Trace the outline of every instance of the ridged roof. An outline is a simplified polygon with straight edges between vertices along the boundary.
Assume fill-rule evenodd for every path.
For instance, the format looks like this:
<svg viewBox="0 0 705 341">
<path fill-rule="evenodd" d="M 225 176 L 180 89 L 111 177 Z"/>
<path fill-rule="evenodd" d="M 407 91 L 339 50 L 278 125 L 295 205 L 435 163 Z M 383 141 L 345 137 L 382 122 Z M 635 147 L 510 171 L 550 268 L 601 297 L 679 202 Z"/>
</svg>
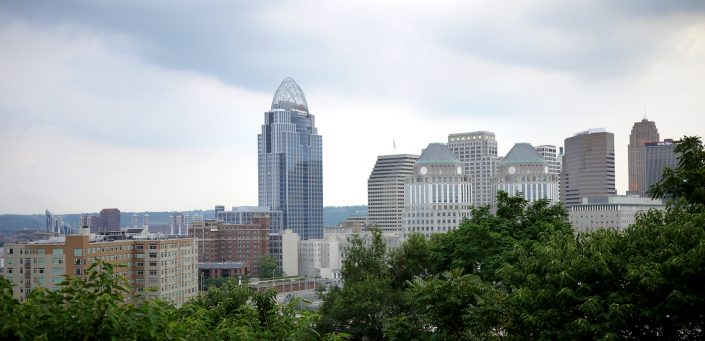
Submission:
<svg viewBox="0 0 705 341">
<path fill-rule="evenodd" d="M 520 163 L 525 164 L 529 163 L 532 164 L 547 164 L 547 162 L 535 149 L 535 148 L 528 143 L 516 143 L 506 156 L 502 160 L 499 164 L 503 164 Z"/>
<path fill-rule="evenodd" d="M 422 152 L 417 162 L 418 163 L 460 163 L 460 161 L 447 146 L 446 144 L 442 143 L 430 143 Z"/>
</svg>

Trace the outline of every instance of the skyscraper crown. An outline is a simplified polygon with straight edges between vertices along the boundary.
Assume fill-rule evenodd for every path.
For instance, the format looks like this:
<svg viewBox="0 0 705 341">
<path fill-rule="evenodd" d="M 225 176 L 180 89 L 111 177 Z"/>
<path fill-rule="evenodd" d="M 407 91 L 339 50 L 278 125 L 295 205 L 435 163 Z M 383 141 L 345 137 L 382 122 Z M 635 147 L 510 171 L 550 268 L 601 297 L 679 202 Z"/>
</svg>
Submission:
<svg viewBox="0 0 705 341">
<path fill-rule="evenodd" d="M 286 77 L 281 83 L 274 96 L 272 102 L 271 109 L 281 109 L 289 111 L 293 110 L 296 111 L 308 113 L 308 108 L 306 99 L 303 91 L 292 77 Z"/>
</svg>

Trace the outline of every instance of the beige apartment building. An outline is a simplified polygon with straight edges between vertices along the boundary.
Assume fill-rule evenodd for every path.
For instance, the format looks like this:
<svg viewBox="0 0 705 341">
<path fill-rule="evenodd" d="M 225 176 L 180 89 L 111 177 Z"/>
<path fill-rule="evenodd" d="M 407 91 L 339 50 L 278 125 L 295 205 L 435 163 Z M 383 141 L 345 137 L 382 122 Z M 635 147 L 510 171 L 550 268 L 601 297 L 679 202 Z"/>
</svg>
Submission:
<svg viewBox="0 0 705 341">
<path fill-rule="evenodd" d="M 98 259 L 115 264 L 115 272 L 126 277 L 129 281 L 134 294 L 170 301 L 179 306 L 198 293 L 197 260 L 197 247 L 193 238 L 159 238 L 155 235 L 115 233 L 107 236 L 99 236 L 84 234 L 63 236 L 20 244 L 5 244 L 4 251 L 6 266 L 4 275 L 13 285 L 13 295 L 22 301 L 34 287 L 41 287 L 57 290 L 66 276 L 85 276 L 88 268 Z"/>
</svg>

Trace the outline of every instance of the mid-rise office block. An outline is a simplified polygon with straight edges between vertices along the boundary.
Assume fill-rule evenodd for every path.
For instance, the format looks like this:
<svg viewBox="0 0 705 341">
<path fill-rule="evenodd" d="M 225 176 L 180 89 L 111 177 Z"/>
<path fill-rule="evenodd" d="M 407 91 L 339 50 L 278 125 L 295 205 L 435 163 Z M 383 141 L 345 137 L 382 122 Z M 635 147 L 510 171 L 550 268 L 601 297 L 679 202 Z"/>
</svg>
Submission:
<svg viewBox="0 0 705 341">
<path fill-rule="evenodd" d="M 281 211 L 273 211 L 268 207 L 246 206 L 241 206 L 239 207 L 232 207 L 232 211 L 222 211 L 218 212 L 216 219 L 229 224 L 252 224 L 255 218 L 260 218 L 264 217 L 269 218 L 270 226 L 270 233 L 278 233 L 283 231 L 283 220 Z"/>
<path fill-rule="evenodd" d="M 90 231 L 94 233 L 99 232 L 115 232 L 120 231 L 121 225 L 120 210 L 116 208 L 107 208 L 101 210 L 99 216 L 99 225 L 96 231 L 92 230 Z"/>
<path fill-rule="evenodd" d="M 470 182 L 463 172 L 463 164 L 444 143 L 431 143 L 422 153 L 415 165 L 413 175 L 407 178 L 405 186 L 405 205 L 403 213 L 403 234 L 407 236 L 412 233 L 420 233 L 428 236 L 434 233 L 445 232 L 456 229 L 464 218 L 468 217 L 470 213 L 472 191 Z"/>
<path fill-rule="evenodd" d="M 179 306 L 197 294 L 197 249 L 194 240 L 190 238 L 160 238 L 156 235 L 143 233 L 131 234 L 120 232 L 109 235 L 91 235 L 87 231 L 81 234 L 56 237 L 24 244 L 5 244 L 6 270 L 4 276 L 12 282 L 14 298 L 25 299 L 32 289 L 39 286 L 52 290 L 58 290 L 61 282 L 68 276 L 86 276 L 88 267 L 98 259 L 115 264 L 115 273 L 127 277 L 134 293 L 149 298 L 158 298 L 168 300 Z"/>
<path fill-rule="evenodd" d="M 259 206 L 282 212 L 282 224 L 285 229 L 291 229 L 303 239 L 322 238 L 323 232 L 322 151 L 322 137 L 318 134 L 314 117 L 309 111 L 304 93 L 292 78 L 287 77 L 282 81 L 273 98 L 270 111 L 265 112 L 265 122 L 258 137 L 258 194 Z"/>
<path fill-rule="evenodd" d="M 587 232 L 602 228 L 609 228 L 619 230 L 623 230 L 635 222 L 636 213 L 653 209 L 665 210 L 665 205 L 659 200 L 655 200 L 634 196 L 611 196 L 607 197 L 597 197 L 583 198 L 580 204 L 568 207 L 569 220 L 575 232 Z"/>
<path fill-rule="evenodd" d="M 265 217 L 255 217 L 251 224 L 229 224 L 222 221 L 212 220 L 194 221 L 189 231 L 189 237 L 194 238 L 198 246 L 198 267 L 206 278 L 219 277 L 227 277 L 239 274 L 258 276 L 261 258 L 269 254 L 269 219 Z"/>
<path fill-rule="evenodd" d="M 493 200 L 495 196 L 494 189 L 493 180 L 496 176 L 499 159 L 497 155 L 497 143 L 494 133 L 485 131 L 477 131 L 468 133 L 450 134 L 448 138 L 448 147 L 462 163 L 464 173 L 468 178 L 472 187 L 472 193 L 471 202 L 473 206 L 489 205 L 493 205 Z"/>
<path fill-rule="evenodd" d="M 100 225 L 100 217 L 99 215 L 91 214 L 85 214 L 85 213 L 80 215 L 79 220 L 79 225 L 78 227 L 79 229 L 83 227 L 88 227 L 91 232 L 97 232 Z"/>
<path fill-rule="evenodd" d="M 678 143 L 677 141 L 675 142 L 671 139 L 667 139 L 662 142 L 658 142 L 646 143 L 644 146 L 644 168 L 642 182 L 639 189 L 643 189 L 645 193 L 662 178 L 663 172 L 666 167 L 674 169 L 678 166 L 679 155 L 674 151 Z"/>
<path fill-rule="evenodd" d="M 615 176 L 614 135 L 602 129 L 592 129 L 579 133 L 572 137 L 565 139 L 565 153 L 563 159 L 560 181 L 560 190 L 561 203 L 566 206 L 580 204 L 585 197 L 611 196 L 616 195 Z"/>
<path fill-rule="evenodd" d="M 660 140 L 658 131 L 654 122 L 644 118 L 642 121 L 634 123 L 630 135 L 630 141 L 628 147 L 628 160 L 629 186 L 628 195 L 638 195 L 643 197 L 648 189 L 643 187 L 644 182 L 645 160 L 645 143 L 657 142 Z"/>
<path fill-rule="evenodd" d="M 558 188 L 559 184 L 559 175 L 551 172 L 550 166 L 548 161 L 538 153 L 536 149 L 527 143 L 517 143 L 499 163 L 498 175 L 495 181 L 496 191 L 503 191 L 512 196 L 521 194 L 527 201 L 531 202 L 543 199 L 547 199 L 553 202 L 558 202 L 559 198 Z"/>
<path fill-rule="evenodd" d="M 402 230 L 402 212 L 404 208 L 404 186 L 406 178 L 412 174 L 414 166 L 418 158 L 418 155 L 406 154 L 397 154 L 395 155 L 386 155 L 378 156 L 373 169 L 368 179 L 368 209 L 369 225 L 380 229 L 385 232 L 395 232 L 400 233 Z"/>
</svg>

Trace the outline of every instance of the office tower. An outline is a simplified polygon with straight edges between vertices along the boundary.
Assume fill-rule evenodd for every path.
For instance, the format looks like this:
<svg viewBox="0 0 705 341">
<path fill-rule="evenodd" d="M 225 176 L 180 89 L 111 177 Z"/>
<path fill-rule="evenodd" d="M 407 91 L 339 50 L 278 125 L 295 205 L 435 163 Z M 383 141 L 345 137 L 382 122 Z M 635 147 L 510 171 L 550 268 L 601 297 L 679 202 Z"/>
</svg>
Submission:
<svg viewBox="0 0 705 341">
<path fill-rule="evenodd" d="M 314 116 L 310 114 L 303 91 L 292 78 L 288 77 L 282 81 L 273 98 L 270 111 L 265 112 L 265 122 L 258 137 L 258 168 L 259 206 L 269 207 L 273 211 L 282 211 L 283 228 L 291 229 L 304 240 L 312 238 L 323 238 L 322 162 L 322 137 L 318 134 Z"/>
<path fill-rule="evenodd" d="M 582 198 L 589 197 L 616 195 L 615 178 L 614 135 L 602 129 L 591 129 L 579 133 L 572 137 L 565 139 L 565 153 L 563 157 L 562 170 L 560 178 L 560 190 L 561 203 L 568 206 L 582 203 Z"/>
<path fill-rule="evenodd" d="M 224 211 L 225 210 L 223 205 L 216 205 L 214 211 L 214 219 L 218 219 L 218 217 L 219 213 Z"/>
<path fill-rule="evenodd" d="M 146 228 L 148 228 L 149 224 L 149 215 L 146 211 L 143 216 L 142 222 L 142 226 Z"/>
<path fill-rule="evenodd" d="M 269 218 L 263 217 L 257 217 L 247 224 L 230 224 L 216 220 L 206 220 L 194 221 L 188 233 L 190 238 L 194 238 L 198 246 L 198 256 L 199 268 L 205 278 L 224 277 L 241 274 L 257 277 L 261 258 L 268 254 L 269 238 Z"/>
<path fill-rule="evenodd" d="M 108 208 L 100 210 L 100 220 L 99 224 L 98 231 L 90 231 L 93 232 L 120 232 L 120 210 L 115 208 Z"/>
<path fill-rule="evenodd" d="M 493 179 L 496 175 L 498 162 L 497 149 L 497 144 L 494 133 L 485 131 L 479 131 L 467 133 L 450 134 L 448 138 L 448 147 L 463 164 L 464 173 L 469 179 L 472 186 L 472 195 L 471 202 L 473 206 L 492 205 L 495 194 L 493 193 L 494 187 L 492 183 Z"/>
<path fill-rule="evenodd" d="M 140 219 L 136 212 L 134 213 L 131 218 L 131 227 L 134 228 L 138 228 L 140 225 Z"/>
<path fill-rule="evenodd" d="M 644 153 L 644 175 L 640 187 L 646 193 L 656 182 L 660 181 L 664 170 L 667 167 L 674 169 L 678 166 L 678 155 L 675 151 L 678 141 L 675 142 L 671 139 L 667 139 L 662 142 L 650 142 L 645 144 Z"/>
<path fill-rule="evenodd" d="M 402 222 L 403 234 L 407 236 L 412 233 L 420 233 L 428 236 L 434 233 L 445 232 L 456 229 L 465 217 L 469 217 L 472 196 L 470 180 L 463 174 L 463 164 L 444 143 L 431 143 L 423 151 L 415 164 L 412 176 L 407 177 L 405 184 L 405 203 Z"/>
<path fill-rule="evenodd" d="M 496 186 L 495 192 L 500 190 L 505 192 L 512 196 L 521 194 L 523 198 L 530 202 L 536 201 L 542 199 L 547 199 L 557 204 L 559 197 L 558 189 L 559 183 L 559 175 L 551 172 L 549 162 L 537 152 L 537 150 L 528 143 L 517 143 L 499 163 L 498 170 L 498 175 L 495 182 Z M 555 146 L 553 149 L 555 154 Z"/>
<path fill-rule="evenodd" d="M 373 169 L 368 179 L 368 226 L 380 228 L 384 232 L 396 232 L 398 233 L 402 231 L 402 212 L 404 208 L 404 193 L 405 179 L 413 173 L 414 166 L 419 156 L 408 154 L 399 154 L 395 155 L 386 155 L 378 156 Z"/>
<path fill-rule="evenodd" d="M 560 175 L 561 168 L 562 148 L 560 150 L 555 147 L 557 146 L 549 145 L 541 145 L 535 147 L 536 151 L 548 162 L 549 171 L 547 172 L 550 174 Z"/>
<path fill-rule="evenodd" d="M 100 259 L 113 264 L 115 274 L 126 277 L 130 282 L 132 292 L 148 298 L 157 298 L 170 301 L 177 305 L 181 305 L 191 298 L 197 296 L 197 255 L 198 251 L 194 240 L 190 238 L 165 238 L 157 234 L 132 234 L 128 232 L 115 238 L 91 238 L 87 231 L 81 231 L 81 234 L 72 234 L 65 237 L 27 243 L 5 244 L 4 253 L 7 264 L 4 276 L 14 284 L 12 291 L 14 297 L 21 300 L 26 298 L 32 288 L 41 287 L 51 290 L 57 290 L 67 275 L 86 278 L 87 270 L 95 260 Z"/>
<path fill-rule="evenodd" d="M 79 228 L 84 227 L 84 226 L 89 228 L 91 232 L 97 232 L 100 224 L 100 217 L 99 215 L 89 214 L 81 214 L 79 220 Z"/>
<path fill-rule="evenodd" d="M 630 135 L 630 141 L 628 147 L 628 160 L 629 186 L 628 195 L 635 195 L 644 196 L 648 188 L 643 188 L 642 185 L 644 176 L 644 144 L 650 142 L 659 142 L 659 134 L 655 124 L 656 123 L 645 118 L 642 121 L 634 123 Z"/>
</svg>

